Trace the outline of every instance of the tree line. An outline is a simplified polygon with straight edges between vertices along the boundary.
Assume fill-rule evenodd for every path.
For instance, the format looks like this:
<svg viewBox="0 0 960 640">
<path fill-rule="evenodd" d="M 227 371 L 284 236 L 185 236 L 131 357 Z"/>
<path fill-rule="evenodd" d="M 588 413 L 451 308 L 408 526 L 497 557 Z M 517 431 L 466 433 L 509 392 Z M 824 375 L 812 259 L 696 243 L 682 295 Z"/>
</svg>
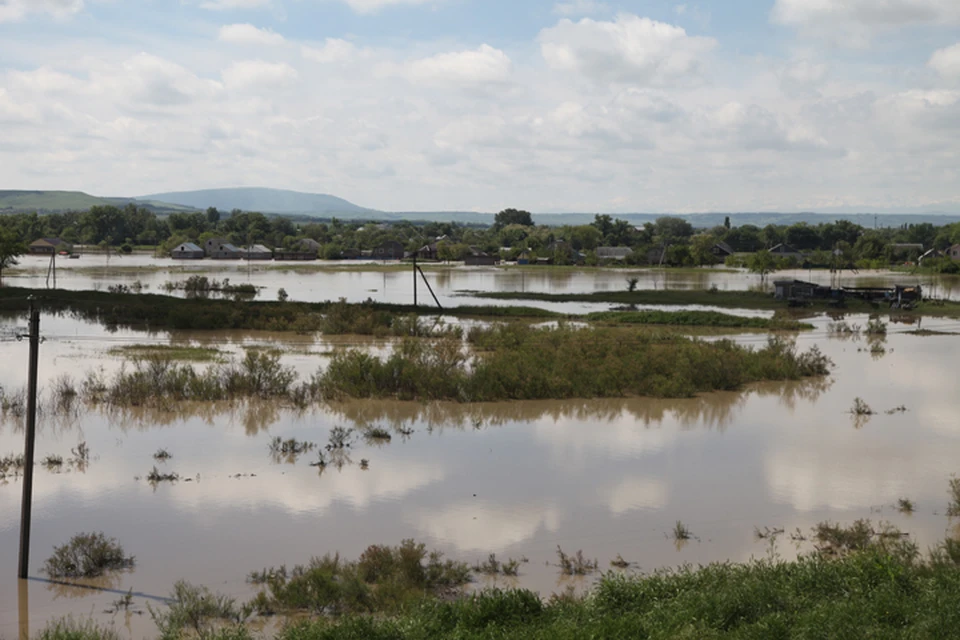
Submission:
<svg viewBox="0 0 960 640">
<path fill-rule="evenodd" d="M 530 259 L 547 258 L 556 263 L 580 262 L 598 264 L 598 247 L 624 247 L 632 249 L 624 261 L 628 264 L 662 264 L 670 266 L 701 266 L 722 261 L 727 250 L 737 254 L 753 254 L 785 243 L 805 255 L 801 261 L 811 266 L 880 266 L 915 260 L 930 248 L 945 249 L 960 242 L 960 224 L 936 226 L 927 222 L 873 230 L 844 220 L 815 224 L 731 226 L 729 222 L 710 229 L 696 229 L 685 219 L 668 216 L 637 226 L 608 214 L 597 214 L 591 224 L 555 226 L 536 225 L 530 212 L 508 208 L 495 215 L 491 226 L 440 222 L 418 223 L 409 221 L 377 222 L 330 220 L 299 220 L 238 210 L 223 213 L 216 209 L 162 216 L 130 203 L 124 207 L 96 206 L 86 211 L 45 214 L 29 213 L 5 214 L 0 244 L 8 246 L 0 255 L 9 254 L 41 237 L 57 237 L 71 244 L 96 245 L 129 251 L 136 247 L 154 247 L 163 254 L 185 241 L 201 243 L 212 237 L 222 237 L 239 246 L 261 243 L 272 248 L 292 248 L 302 239 L 311 238 L 320 244 L 320 258 L 336 259 L 346 250 L 370 250 L 388 241 L 400 242 L 408 252 L 433 244 L 440 260 L 459 260 L 475 249 L 508 260 L 524 255 Z M 734 255 L 727 262 L 744 266 L 746 258 Z M 0 269 L 10 264 L 0 259 Z"/>
</svg>

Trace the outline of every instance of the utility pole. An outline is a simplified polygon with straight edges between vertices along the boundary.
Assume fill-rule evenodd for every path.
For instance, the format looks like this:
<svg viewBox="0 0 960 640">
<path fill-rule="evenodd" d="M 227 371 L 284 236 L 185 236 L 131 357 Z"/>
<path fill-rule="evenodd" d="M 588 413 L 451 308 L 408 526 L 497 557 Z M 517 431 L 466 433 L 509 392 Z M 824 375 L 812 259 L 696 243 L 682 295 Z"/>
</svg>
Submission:
<svg viewBox="0 0 960 640">
<path fill-rule="evenodd" d="M 414 301 L 413 303 L 415 307 L 418 306 L 417 295 L 417 278 L 418 274 L 417 259 L 416 253 L 414 253 L 413 258 L 413 287 Z"/>
<path fill-rule="evenodd" d="M 30 302 L 29 340 L 29 364 L 25 439 L 24 468 L 21 519 L 19 565 L 19 578 L 24 580 L 28 577 L 32 506 L 32 493 L 35 447 L 37 400 L 37 389 L 40 313 Z"/>
</svg>

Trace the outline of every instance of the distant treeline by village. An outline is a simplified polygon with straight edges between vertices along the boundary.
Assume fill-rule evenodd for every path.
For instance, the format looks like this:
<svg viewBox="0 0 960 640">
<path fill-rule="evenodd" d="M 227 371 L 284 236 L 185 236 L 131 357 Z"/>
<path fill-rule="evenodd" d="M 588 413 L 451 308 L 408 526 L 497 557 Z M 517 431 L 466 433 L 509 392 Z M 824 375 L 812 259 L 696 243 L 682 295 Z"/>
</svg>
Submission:
<svg viewBox="0 0 960 640">
<path fill-rule="evenodd" d="M 534 225 L 530 212 L 514 209 L 500 211 L 490 226 L 437 222 L 418 223 L 410 222 L 310 221 L 237 210 L 222 212 L 213 207 L 201 212 L 180 212 L 162 216 L 130 203 L 125 207 L 95 206 L 85 211 L 44 214 L 30 213 L 8 214 L 3 217 L 2 241 L 20 243 L 25 250 L 42 238 L 57 246 L 85 245 L 126 252 L 149 247 L 161 255 L 189 258 L 211 257 L 210 246 L 222 252 L 214 257 L 252 257 L 251 248 L 257 247 L 257 258 L 289 256 L 296 259 L 402 259 L 417 256 L 420 260 L 537 263 L 598 265 L 603 264 L 697 266 L 724 263 L 733 266 L 750 266 L 749 261 L 759 253 L 775 268 L 798 266 L 834 268 L 879 268 L 893 264 L 916 263 L 940 272 L 957 272 L 960 258 L 960 223 L 938 226 L 928 223 L 869 228 L 845 220 L 816 224 L 731 226 L 729 222 L 700 230 L 684 219 L 666 216 L 639 226 L 607 214 L 597 214 L 591 224 L 556 226 Z M 237 255 L 224 255 L 224 246 L 237 250 Z"/>
</svg>

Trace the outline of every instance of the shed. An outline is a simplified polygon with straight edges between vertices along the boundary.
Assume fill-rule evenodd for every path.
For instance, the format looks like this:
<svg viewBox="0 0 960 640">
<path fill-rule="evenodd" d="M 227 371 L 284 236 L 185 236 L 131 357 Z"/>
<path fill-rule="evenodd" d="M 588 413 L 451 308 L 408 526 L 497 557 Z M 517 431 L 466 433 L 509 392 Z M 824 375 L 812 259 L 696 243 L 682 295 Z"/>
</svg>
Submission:
<svg viewBox="0 0 960 640">
<path fill-rule="evenodd" d="M 28 248 L 29 254 L 50 255 L 62 251 L 70 251 L 72 248 L 70 244 L 59 238 L 40 238 L 31 243 Z"/>
<path fill-rule="evenodd" d="M 947 249 L 947 254 L 952 260 L 956 261 L 960 261 L 960 244 L 956 244 Z"/>
<path fill-rule="evenodd" d="M 438 243 L 434 242 L 423 246 L 416 253 L 417 259 L 424 260 L 438 260 Z"/>
<path fill-rule="evenodd" d="M 631 248 L 627 247 L 597 247 L 596 252 L 598 260 L 611 260 L 622 261 L 627 259 L 633 252 Z"/>
<path fill-rule="evenodd" d="M 711 247 L 711 253 L 715 256 L 720 258 L 724 258 L 733 254 L 734 252 L 731 246 L 721 240 Z"/>
<path fill-rule="evenodd" d="M 362 253 L 359 249 L 353 248 L 349 248 L 343 250 L 340 255 L 340 259 L 349 259 L 354 260 L 362 258 Z"/>
<path fill-rule="evenodd" d="M 273 257 L 273 252 L 265 246 L 261 244 L 256 244 L 249 246 L 242 250 L 242 258 L 250 260 L 271 260 Z"/>
<path fill-rule="evenodd" d="M 213 238 L 208 240 L 204 244 L 204 250 L 207 257 L 218 259 L 240 259 L 242 256 L 242 250 L 230 243 L 225 239 L 221 238 Z"/>
<path fill-rule="evenodd" d="M 393 240 L 389 240 L 384 242 L 373 250 L 372 257 L 377 260 L 401 260 L 405 255 L 405 251 L 403 246 L 400 242 Z"/>
<path fill-rule="evenodd" d="M 196 244 L 191 242 L 187 242 L 179 245 L 171 251 L 171 257 L 174 259 L 202 259 L 205 255 L 204 250 Z"/>
<path fill-rule="evenodd" d="M 776 245 L 769 250 L 769 253 L 776 257 L 792 258 L 801 259 L 802 255 L 800 251 L 785 243 L 781 243 Z"/>
<path fill-rule="evenodd" d="M 499 261 L 497 257 L 492 256 L 476 247 L 470 246 L 467 254 L 464 258 L 464 264 L 468 266 L 491 266 L 496 265 Z"/>
<path fill-rule="evenodd" d="M 775 292 L 775 298 L 779 300 L 809 299 L 818 298 L 830 298 L 832 294 L 832 290 L 828 287 L 800 280 L 779 280 L 774 282 Z"/>
</svg>

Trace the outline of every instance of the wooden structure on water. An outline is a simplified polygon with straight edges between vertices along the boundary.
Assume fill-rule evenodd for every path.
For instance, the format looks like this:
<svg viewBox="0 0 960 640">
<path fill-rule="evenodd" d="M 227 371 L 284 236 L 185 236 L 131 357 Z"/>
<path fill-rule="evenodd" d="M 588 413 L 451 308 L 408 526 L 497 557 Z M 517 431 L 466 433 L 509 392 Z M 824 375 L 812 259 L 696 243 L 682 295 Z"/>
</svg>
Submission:
<svg viewBox="0 0 960 640">
<path fill-rule="evenodd" d="M 842 304 L 845 299 L 858 299 L 873 303 L 887 303 L 893 308 L 907 308 L 922 300 L 922 289 L 920 285 L 884 287 L 843 287 L 835 288 L 799 280 L 779 280 L 774 282 L 776 300 L 786 300 L 791 306 L 799 306 L 815 300 L 825 300 L 835 304 Z"/>
</svg>

